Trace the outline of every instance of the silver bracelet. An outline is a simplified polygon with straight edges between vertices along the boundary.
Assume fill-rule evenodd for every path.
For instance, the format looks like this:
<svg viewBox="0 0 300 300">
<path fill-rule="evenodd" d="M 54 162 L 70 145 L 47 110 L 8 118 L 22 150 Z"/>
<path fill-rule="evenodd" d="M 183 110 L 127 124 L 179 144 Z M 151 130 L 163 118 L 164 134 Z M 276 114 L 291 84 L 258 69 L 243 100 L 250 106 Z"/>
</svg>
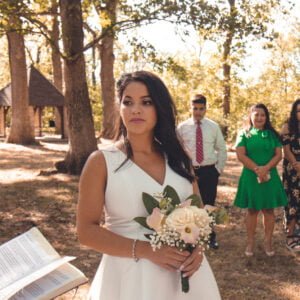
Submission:
<svg viewBox="0 0 300 300">
<path fill-rule="evenodd" d="M 139 259 L 136 255 L 136 245 L 138 240 L 136 239 L 134 239 L 132 246 L 132 257 L 136 263 L 137 262 L 139 261 Z"/>
</svg>

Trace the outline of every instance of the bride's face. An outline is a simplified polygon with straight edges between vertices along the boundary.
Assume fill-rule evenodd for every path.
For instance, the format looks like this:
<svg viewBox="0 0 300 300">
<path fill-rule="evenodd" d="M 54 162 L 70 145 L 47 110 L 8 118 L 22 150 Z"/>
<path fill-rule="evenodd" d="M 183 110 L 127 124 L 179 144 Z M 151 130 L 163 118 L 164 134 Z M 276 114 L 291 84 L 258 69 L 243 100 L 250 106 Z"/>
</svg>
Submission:
<svg viewBox="0 0 300 300">
<path fill-rule="evenodd" d="M 120 113 L 123 123 L 127 130 L 127 134 L 138 134 L 153 133 L 155 126 L 157 122 L 157 115 L 155 107 L 153 102 L 149 94 L 147 87 L 143 83 L 139 82 L 130 82 L 124 90 L 120 104 Z"/>
</svg>

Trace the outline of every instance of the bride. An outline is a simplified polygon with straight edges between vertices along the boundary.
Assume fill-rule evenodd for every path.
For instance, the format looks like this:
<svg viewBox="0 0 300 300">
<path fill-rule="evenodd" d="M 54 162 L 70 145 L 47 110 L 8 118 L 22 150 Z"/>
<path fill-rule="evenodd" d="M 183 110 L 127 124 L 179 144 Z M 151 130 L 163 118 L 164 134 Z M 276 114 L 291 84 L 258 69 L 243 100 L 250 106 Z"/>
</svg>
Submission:
<svg viewBox="0 0 300 300">
<path fill-rule="evenodd" d="M 87 161 L 82 173 L 79 186 L 79 199 L 77 217 L 77 232 L 81 243 L 102 253 L 102 259 L 90 289 L 89 299 L 96 300 L 186 300 L 216 300 L 221 299 L 214 276 L 204 255 L 197 248 L 191 253 L 185 251 L 181 252 L 174 247 L 163 246 L 154 252 L 144 235 L 148 231 L 132 219 L 138 216 L 148 216 L 142 201 L 142 192 L 153 194 L 162 192 L 166 185 L 171 185 L 176 189 L 181 199 L 185 199 L 193 193 L 199 193 L 192 171 L 191 163 L 176 136 L 175 109 L 172 99 L 164 83 L 154 74 L 143 70 L 123 75 L 118 82 L 119 114 L 119 123 L 115 143 L 99 151 L 93 152 Z M 181 289 L 180 274 L 181 270 L 189 278 L 190 288 L 189 293 L 183 293 Z M 101 226 L 100 221 L 103 211 L 105 212 L 105 223 Z"/>
</svg>

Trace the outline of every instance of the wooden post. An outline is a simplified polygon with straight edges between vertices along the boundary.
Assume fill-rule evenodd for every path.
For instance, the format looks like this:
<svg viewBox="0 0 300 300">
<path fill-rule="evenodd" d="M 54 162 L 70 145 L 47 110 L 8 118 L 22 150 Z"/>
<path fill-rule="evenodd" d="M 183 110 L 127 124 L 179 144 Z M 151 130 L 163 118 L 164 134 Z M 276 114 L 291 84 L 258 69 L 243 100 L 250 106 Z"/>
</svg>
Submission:
<svg viewBox="0 0 300 300">
<path fill-rule="evenodd" d="M 6 125 L 7 115 L 10 108 L 9 106 L 5 107 L 4 108 L 4 135 L 6 138 Z"/>
<path fill-rule="evenodd" d="M 39 107 L 38 112 L 38 116 L 39 132 L 39 136 L 42 137 L 42 115 L 43 107 Z"/>
<path fill-rule="evenodd" d="M 0 106 L 0 136 L 4 136 L 5 137 L 5 111 L 3 106 Z"/>
<path fill-rule="evenodd" d="M 61 127 L 60 126 L 61 132 L 61 139 L 64 139 L 65 137 L 64 119 L 64 106 L 59 106 L 58 108 L 57 106 L 60 115 Z"/>
</svg>

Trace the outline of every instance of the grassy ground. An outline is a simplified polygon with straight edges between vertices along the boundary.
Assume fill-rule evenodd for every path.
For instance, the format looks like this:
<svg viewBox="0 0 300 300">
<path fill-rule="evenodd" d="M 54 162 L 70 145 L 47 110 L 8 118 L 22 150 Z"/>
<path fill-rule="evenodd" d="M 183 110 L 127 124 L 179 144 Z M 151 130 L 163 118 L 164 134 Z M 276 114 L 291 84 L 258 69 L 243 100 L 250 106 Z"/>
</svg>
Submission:
<svg viewBox="0 0 300 300">
<path fill-rule="evenodd" d="M 86 276 L 92 279 L 101 258 L 100 254 L 80 246 L 77 240 L 75 230 L 75 219 L 78 177 L 69 175 L 57 174 L 53 172 L 53 163 L 63 157 L 68 146 L 59 140 L 53 139 L 41 139 L 41 145 L 28 147 L 8 144 L 0 142 L 0 244 L 10 239 L 36 225 L 61 255 L 72 255 L 78 257 L 73 263 L 84 272 Z M 300 253 L 297 257 L 284 248 L 284 234 L 282 224 L 282 213 L 280 209 L 276 210 L 276 224 L 274 236 L 274 247 L 277 254 L 273 257 L 267 257 L 263 250 L 263 231 L 261 217 L 259 223 L 257 233 L 257 242 L 254 258 L 248 258 L 244 257 L 245 241 L 244 212 L 232 206 L 241 167 L 237 161 L 233 152 L 229 152 L 229 157 L 224 173 L 221 177 L 218 192 L 217 205 L 229 207 L 230 223 L 226 225 L 219 225 L 216 229 L 221 249 L 208 251 L 207 256 L 214 271 L 220 290 L 223 299 L 234 300 L 247 299 L 300 300 Z M 79 288 L 75 296 L 73 290 L 57 299 L 85 299 L 89 284 L 85 284 Z"/>
</svg>

